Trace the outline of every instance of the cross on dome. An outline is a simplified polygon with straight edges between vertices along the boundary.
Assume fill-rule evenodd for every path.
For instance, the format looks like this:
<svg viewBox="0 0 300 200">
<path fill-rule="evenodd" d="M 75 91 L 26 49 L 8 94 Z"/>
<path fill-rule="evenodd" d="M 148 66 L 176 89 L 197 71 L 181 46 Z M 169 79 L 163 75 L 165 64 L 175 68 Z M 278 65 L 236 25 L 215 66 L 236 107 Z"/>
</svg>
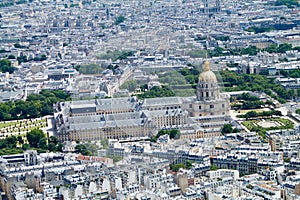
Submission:
<svg viewBox="0 0 300 200">
<path fill-rule="evenodd" d="M 206 54 L 206 60 L 204 66 L 203 71 L 210 71 L 210 64 L 208 60 L 207 53 Z"/>
</svg>

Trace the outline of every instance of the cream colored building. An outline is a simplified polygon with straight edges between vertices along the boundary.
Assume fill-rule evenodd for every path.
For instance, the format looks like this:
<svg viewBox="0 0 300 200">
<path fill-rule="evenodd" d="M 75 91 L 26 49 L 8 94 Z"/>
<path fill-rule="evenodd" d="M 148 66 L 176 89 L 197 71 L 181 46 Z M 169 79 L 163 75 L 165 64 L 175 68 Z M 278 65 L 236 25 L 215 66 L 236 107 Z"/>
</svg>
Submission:
<svg viewBox="0 0 300 200">
<path fill-rule="evenodd" d="M 153 98 L 141 100 L 134 97 L 103 99 L 63 102 L 58 104 L 55 112 L 56 126 L 59 136 L 62 141 L 77 140 L 98 140 L 103 138 L 116 139 L 122 139 L 132 137 L 145 137 L 155 135 L 158 130 L 175 128 L 181 130 L 182 138 L 186 138 L 190 139 L 220 136 L 220 128 L 229 120 L 229 96 L 220 93 L 216 75 L 212 72 L 208 61 L 206 60 L 203 71 L 199 76 L 199 80 L 195 97 L 173 97 Z"/>
</svg>

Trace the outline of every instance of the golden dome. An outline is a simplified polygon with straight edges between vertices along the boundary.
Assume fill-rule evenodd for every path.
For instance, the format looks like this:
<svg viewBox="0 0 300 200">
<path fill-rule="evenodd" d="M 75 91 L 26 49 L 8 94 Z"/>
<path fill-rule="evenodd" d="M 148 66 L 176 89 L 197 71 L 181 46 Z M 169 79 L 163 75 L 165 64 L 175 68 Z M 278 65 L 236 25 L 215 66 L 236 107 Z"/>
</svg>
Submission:
<svg viewBox="0 0 300 200">
<path fill-rule="evenodd" d="M 217 83 L 217 79 L 215 74 L 211 71 L 209 62 L 210 61 L 206 60 L 204 66 L 203 71 L 199 76 L 199 82 L 208 82 Z"/>
</svg>

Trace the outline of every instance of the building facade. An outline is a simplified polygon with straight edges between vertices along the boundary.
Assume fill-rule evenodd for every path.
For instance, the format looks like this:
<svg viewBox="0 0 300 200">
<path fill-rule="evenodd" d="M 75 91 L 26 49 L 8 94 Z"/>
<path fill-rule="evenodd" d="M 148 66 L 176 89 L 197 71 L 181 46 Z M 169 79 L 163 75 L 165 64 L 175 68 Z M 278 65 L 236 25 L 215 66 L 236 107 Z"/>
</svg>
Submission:
<svg viewBox="0 0 300 200">
<path fill-rule="evenodd" d="M 214 137 L 220 135 L 220 129 L 229 119 L 229 96 L 220 92 L 216 75 L 212 72 L 208 61 L 206 60 L 203 71 L 199 76 L 199 80 L 195 97 L 173 97 L 153 98 L 141 100 L 134 97 L 89 100 L 66 102 L 61 102 L 56 105 L 55 112 L 56 126 L 59 138 L 63 141 L 86 140 L 98 140 L 103 138 L 114 139 L 123 139 L 133 137 L 145 137 L 155 135 L 158 130 L 175 128 L 181 130 L 183 138 L 194 139 L 192 138 Z"/>
</svg>

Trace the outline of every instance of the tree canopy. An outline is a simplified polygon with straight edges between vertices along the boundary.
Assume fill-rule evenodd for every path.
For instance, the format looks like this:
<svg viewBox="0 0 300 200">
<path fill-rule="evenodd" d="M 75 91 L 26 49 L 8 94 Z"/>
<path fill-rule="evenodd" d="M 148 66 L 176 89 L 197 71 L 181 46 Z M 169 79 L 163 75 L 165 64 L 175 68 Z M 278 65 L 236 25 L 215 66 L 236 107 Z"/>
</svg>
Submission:
<svg viewBox="0 0 300 200">
<path fill-rule="evenodd" d="M 46 137 L 42 130 L 38 129 L 33 129 L 35 130 L 32 130 L 26 134 L 27 139 L 30 146 L 34 148 L 40 148 L 44 147 L 45 143 L 44 145 L 45 141 L 44 138 L 46 138 Z"/>
<path fill-rule="evenodd" d="M 0 120 L 3 121 L 20 119 L 24 119 L 35 118 L 51 114 L 53 114 L 53 104 L 58 103 L 56 102 L 70 100 L 70 95 L 60 90 L 43 90 L 38 94 L 31 94 L 27 97 L 26 101 L 20 100 L 14 102 L 12 101 L 7 102 L 3 103 L 0 103 Z"/>
<path fill-rule="evenodd" d="M 164 97 L 168 97 L 175 96 L 174 92 L 169 88 L 165 86 L 161 87 L 155 86 L 150 89 L 151 90 L 146 91 L 142 94 L 137 94 L 138 98 L 142 99 L 147 98 Z"/>
<path fill-rule="evenodd" d="M 132 56 L 134 55 L 133 51 L 128 51 L 124 50 L 122 51 L 116 50 L 114 51 L 108 51 L 105 53 L 98 56 L 99 59 L 103 59 L 108 60 L 110 59 L 114 61 L 120 60 L 124 60 L 127 59 L 128 56 Z"/>
<path fill-rule="evenodd" d="M 229 92 L 232 91 L 241 91 L 245 90 L 254 91 L 264 92 L 268 95 L 282 103 L 286 102 L 285 101 L 284 99 L 292 99 L 295 95 L 294 90 L 292 90 L 284 89 L 280 84 L 275 82 L 274 79 L 269 79 L 265 76 L 258 74 L 240 74 L 227 70 L 225 70 L 220 73 L 224 82 L 225 90 Z"/>
<path fill-rule="evenodd" d="M 151 141 L 154 142 L 156 142 L 159 137 L 165 135 L 169 135 L 170 139 L 177 139 L 175 140 L 179 139 L 181 134 L 179 130 L 178 129 L 174 129 L 174 128 L 169 130 L 167 129 L 163 129 L 158 131 L 157 135 L 156 135 L 152 137 L 151 136 Z"/>
<path fill-rule="evenodd" d="M 264 49 L 266 51 L 270 53 L 285 53 L 287 51 L 293 50 L 293 48 L 291 44 L 287 43 L 284 43 L 279 45 L 275 44 L 272 44 L 268 47 Z"/>
<path fill-rule="evenodd" d="M 76 64 L 75 69 L 78 71 L 82 74 L 100 74 L 104 69 L 104 68 L 97 64 L 88 64 L 86 65 L 77 65 Z"/>
<path fill-rule="evenodd" d="M 115 21 L 115 25 L 118 25 L 124 22 L 126 18 L 125 17 L 121 15 L 122 16 L 118 16 Z"/>
<path fill-rule="evenodd" d="M 121 89 L 126 89 L 130 92 L 134 92 L 135 90 L 138 86 L 137 81 L 135 80 L 128 80 L 130 81 L 126 81 L 120 88 Z"/>
<path fill-rule="evenodd" d="M 250 111 L 243 115 L 239 115 L 236 117 L 249 119 L 253 118 L 262 117 L 262 118 L 267 117 L 278 116 L 282 116 L 282 115 L 281 111 L 276 110 L 273 110 L 269 111 L 258 112 L 254 111 Z"/>
<path fill-rule="evenodd" d="M 275 6 L 278 6 L 285 5 L 289 8 L 292 8 L 294 6 L 299 7 L 300 5 L 300 3 L 296 0 L 278 0 L 275 2 Z"/>
<path fill-rule="evenodd" d="M 0 72 L 6 73 L 7 72 L 11 74 L 12 73 L 16 70 L 15 69 L 12 65 L 10 60 L 6 59 L 1 59 L 0 62 Z"/>
<path fill-rule="evenodd" d="M 28 140 L 29 145 L 28 147 L 25 143 L 23 146 L 26 150 L 27 149 L 31 148 L 40 150 L 45 151 L 49 150 L 51 152 L 62 151 L 62 146 L 63 146 L 55 136 L 50 136 L 48 140 L 47 138 L 43 131 L 39 129 L 34 129 L 29 132 L 26 135 L 27 140 Z"/>
<path fill-rule="evenodd" d="M 221 133 L 224 135 L 231 133 L 235 133 L 240 132 L 239 129 L 235 128 L 233 128 L 231 124 L 224 124 L 221 130 Z"/>
<path fill-rule="evenodd" d="M 97 146 L 93 144 L 89 143 L 84 143 L 86 144 L 77 144 L 75 148 L 76 153 L 79 153 L 83 155 L 89 156 L 93 156 L 97 154 Z"/>
</svg>

